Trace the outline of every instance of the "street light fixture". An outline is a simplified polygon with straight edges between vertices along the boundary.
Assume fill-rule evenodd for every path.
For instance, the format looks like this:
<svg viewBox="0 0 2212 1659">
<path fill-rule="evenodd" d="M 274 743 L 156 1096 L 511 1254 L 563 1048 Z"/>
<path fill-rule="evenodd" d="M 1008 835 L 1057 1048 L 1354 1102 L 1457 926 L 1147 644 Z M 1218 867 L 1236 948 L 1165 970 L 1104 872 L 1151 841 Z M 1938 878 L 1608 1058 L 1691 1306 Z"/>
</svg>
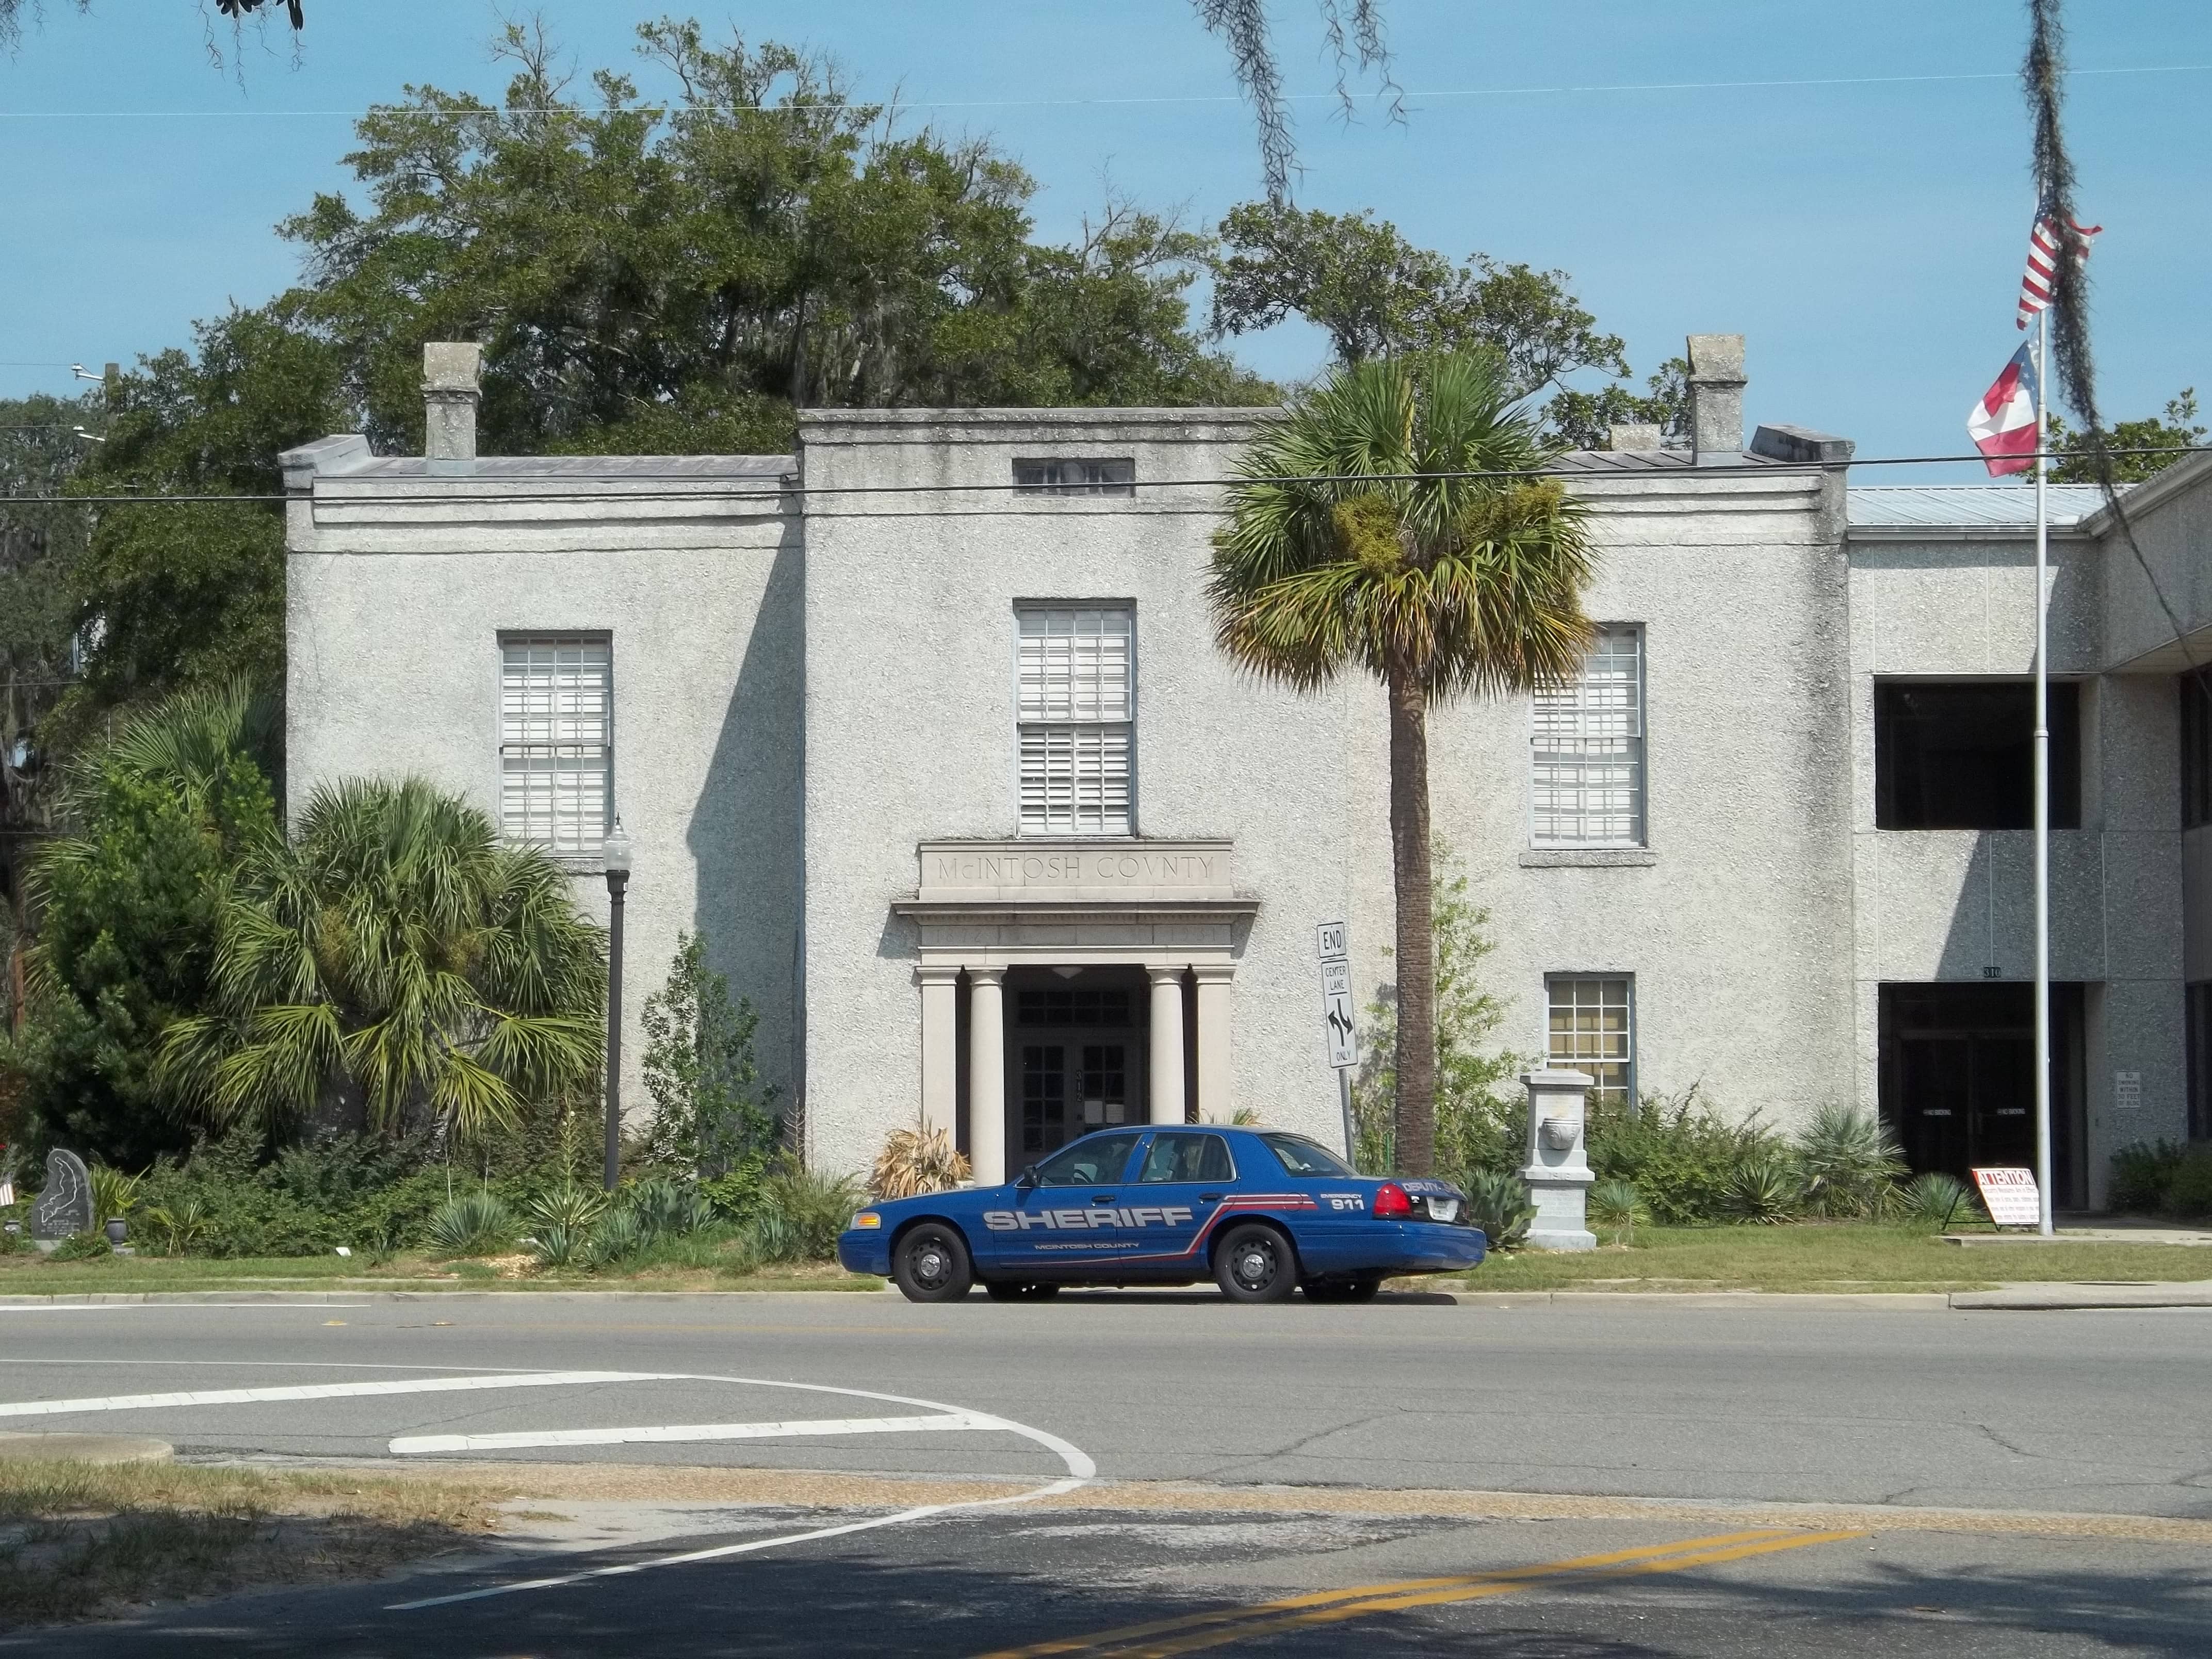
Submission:
<svg viewBox="0 0 2212 1659">
<path fill-rule="evenodd" d="M 619 1097 L 622 973 L 625 890 L 631 867 L 632 848 L 617 817 L 603 845 L 603 866 L 611 900 L 604 1186 L 611 1194 L 618 1184 L 620 1153 L 620 1117 Z"/>
</svg>

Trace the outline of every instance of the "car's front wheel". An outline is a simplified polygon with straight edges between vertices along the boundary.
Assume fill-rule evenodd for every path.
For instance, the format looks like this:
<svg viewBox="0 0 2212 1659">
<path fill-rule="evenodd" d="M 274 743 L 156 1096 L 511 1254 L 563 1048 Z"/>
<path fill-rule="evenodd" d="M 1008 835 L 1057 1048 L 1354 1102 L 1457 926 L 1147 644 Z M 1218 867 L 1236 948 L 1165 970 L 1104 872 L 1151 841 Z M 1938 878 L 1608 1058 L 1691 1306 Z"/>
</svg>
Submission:
<svg viewBox="0 0 2212 1659">
<path fill-rule="evenodd" d="M 985 1283 L 986 1292 L 991 1300 L 1003 1302 L 1024 1302 L 1048 1300 L 1057 1296 L 1060 1287 L 1055 1284 L 992 1280 Z"/>
<path fill-rule="evenodd" d="M 917 1303 L 948 1302 L 965 1297 L 974 1281 L 970 1257 L 963 1240 L 954 1230 L 939 1224 L 926 1223 L 910 1231 L 898 1243 L 893 1264 L 895 1279 L 905 1297 Z"/>
<path fill-rule="evenodd" d="M 1232 1228 L 1222 1240 L 1215 1256 L 1215 1277 L 1224 1295 L 1233 1300 L 1248 1303 L 1274 1303 L 1287 1297 L 1297 1285 L 1297 1271 L 1289 1241 L 1275 1228 L 1249 1222 Z"/>
</svg>

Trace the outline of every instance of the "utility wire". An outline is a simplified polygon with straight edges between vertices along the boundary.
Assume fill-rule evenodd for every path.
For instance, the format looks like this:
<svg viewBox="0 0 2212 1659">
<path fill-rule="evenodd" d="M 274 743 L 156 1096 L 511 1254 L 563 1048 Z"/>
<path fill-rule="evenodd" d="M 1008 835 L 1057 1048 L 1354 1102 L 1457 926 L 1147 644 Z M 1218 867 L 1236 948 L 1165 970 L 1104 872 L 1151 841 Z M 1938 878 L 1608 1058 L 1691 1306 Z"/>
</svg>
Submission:
<svg viewBox="0 0 2212 1659">
<path fill-rule="evenodd" d="M 0 111 L 0 119 L 106 118 L 188 118 L 246 116 L 357 119 L 374 115 L 416 113 L 453 117 L 580 115 L 613 113 L 670 114 L 682 112 L 807 113 L 823 112 L 1092 107 L 1243 104 L 1243 94 L 1146 94 L 1044 99 L 886 100 L 878 106 L 865 100 L 793 100 L 773 104 L 647 103 L 595 108 L 580 104 L 544 106 L 387 105 L 349 109 L 276 109 L 268 108 Z M 1697 82 L 1577 84 L 1570 83 L 1431 89 L 1403 93 L 1403 100 L 1468 100 L 1494 97 L 1799 88 L 1943 83 L 2014 80 L 2016 70 L 1913 75 L 1757 79 Z M 2068 77 L 2171 74 L 2212 71 L 2212 64 L 2130 65 L 2066 70 Z M 1281 94 L 1284 102 L 1340 101 L 1334 91 Z"/>
<path fill-rule="evenodd" d="M 1832 463 L 1771 461 L 1620 469 L 1564 466 L 1507 470 L 1353 474 L 1224 476 L 1173 478 L 1109 488 L 1152 490 L 1256 483 L 1319 484 L 1504 480 L 1531 477 L 1693 479 L 1735 476 L 1796 476 L 1844 471 L 1852 466 L 1893 466 L 1986 461 L 1985 455 L 1974 453 L 1887 457 Z M 475 501 L 621 501 L 625 495 L 657 500 L 831 495 L 1018 494 L 1064 500 L 1109 496 L 1109 488 L 995 482 L 863 485 L 804 485 L 780 481 L 773 487 L 745 487 L 749 480 L 736 479 L 723 486 L 680 477 L 641 478 L 635 473 L 569 474 L 557 477 L 630 483 L 668 483 L 672 488 L 616 491 L 524 490 L 471 492 L 466 499 Z M 268 502 L 311 499 L 307 493 L 252 492 L 234 494 L 0 495 L 0 504 L 165 504 Z M 2212 444 L 2108 449 L 2110 456 L 2212 453 Z M 407 474 L 407 482 L 497 481 L 495 474 Z M 2072 452 L 2041 451 L 2028 459 L 2068 459 Z"/>
</svg>

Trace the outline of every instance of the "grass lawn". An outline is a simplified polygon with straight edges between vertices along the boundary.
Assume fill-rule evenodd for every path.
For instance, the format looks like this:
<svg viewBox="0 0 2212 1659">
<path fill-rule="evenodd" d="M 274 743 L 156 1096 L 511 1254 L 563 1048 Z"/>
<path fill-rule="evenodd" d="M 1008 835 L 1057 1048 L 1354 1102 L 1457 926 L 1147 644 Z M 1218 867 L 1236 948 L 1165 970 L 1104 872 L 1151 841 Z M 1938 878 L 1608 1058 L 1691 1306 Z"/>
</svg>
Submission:
<svg viewBox="0 0 2212 1659">
<path fill-rule="evenodd" d="M 162 1462 L 97 1467 L 80 1463 L 0 1461 L 0 1629 L 119 1610 L 120 1605 L 276 1583 L 372 1576 L 394 1565 L 465 1544 L 495 1529 L 497 1505 L 514 1496 L 514 1486 L 495 1480 L 383 1476 L 343 1471 L 276 1472 Z"/>
<path fill-rule="evenodd" d="M 1973 1289 L 2026 1281 L 2163 1281 L 2212 1279 L 2212 1247 L 2088 1243 L 2013 1244 L 1960 1248 L 1920 1229 L 1863 1224 L 1804 1224 L 1696 1228 L 1638 1228 L 1629 1247 L 1605 1244 L 1589 1254 L 1522 1252 L 1492 1256 L 1463 1282 L 1474 1290 L 1883 1291 Z"/>
<path fill-rule="evenodd" d="M 520 1255 L 491 1261 L 444 1261 L 410 1253 L 373 1262 L 359 1255 L 222 1260 L 122 1255 L 63 1263 L 30 1254 L 0 1256 L 0 1295 L 70 1295 L 107 1292 L 240 1291 L 345 1291 L 382 1289 L 415 1291 L 615 1289 L 637 1291 L 870 1291 L 881 1288 L 884 1280 L 846 1273 L 833 1263 L 772 1267 L 750 1271 L 738 1261 L 720 1261 L 716 1247 L 685 1249 L 678 1244 L 621 1271 L 557 1272 L 533 1270 Z"/>
</svg>

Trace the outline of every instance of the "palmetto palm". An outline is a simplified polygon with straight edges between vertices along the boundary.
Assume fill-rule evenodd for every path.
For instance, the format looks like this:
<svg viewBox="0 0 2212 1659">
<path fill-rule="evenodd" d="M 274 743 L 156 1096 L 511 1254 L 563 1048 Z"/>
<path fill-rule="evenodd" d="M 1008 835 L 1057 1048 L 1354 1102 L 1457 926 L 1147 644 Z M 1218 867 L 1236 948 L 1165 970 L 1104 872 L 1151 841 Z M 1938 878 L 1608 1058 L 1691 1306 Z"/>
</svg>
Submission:
<svg viewBox="0 0 2212 1659">
<path fill-rule="evenodd" d="M 1322 688 L 1349 667 L 1373 673 L 1388 690 L 1395 910 L 1397 1164 L 1406 1174 L 1429 1174 L 1434 1158 L 1435 975 L 1425 714 L 1431 702 L 1463 692 L 1498 695 L 1527 690 L 1577 672 L 1593 633 L 1579 599 L 1592 564 L 1582 512 L 1553 479 L 1527 476 L 1547 460 L 1534 417 L 1516 411 L 1500 367 L 1485 355 L 1376 360 L 1341 369 L 1267 427 L 1240 462 L 1224 526 L 1217 532 L 1210 592 L 1220 647 L 1250 672 L 1306 691 Z"/>
<path fill-rule="evenodd" d="M 484 813 L 420 781 L 349 781 L 316 789 L 289 840 L 272 833 L 247 851 L 224 894 L 218 927 L 212 1011 L 174 1023 L 164 1036 L 164 1072 L 182 1097 L 217 1124 L 246 1120 L 276 1127 L 322 1109 L 388 1129 L 427 1112 L 463 1134 L 514 1121 L 524 1102 L 587 1082 L 601 1055 L 605 936 L 574 909 L 568 875 L 539 849 L 503 846 Z"/>
</svg>

